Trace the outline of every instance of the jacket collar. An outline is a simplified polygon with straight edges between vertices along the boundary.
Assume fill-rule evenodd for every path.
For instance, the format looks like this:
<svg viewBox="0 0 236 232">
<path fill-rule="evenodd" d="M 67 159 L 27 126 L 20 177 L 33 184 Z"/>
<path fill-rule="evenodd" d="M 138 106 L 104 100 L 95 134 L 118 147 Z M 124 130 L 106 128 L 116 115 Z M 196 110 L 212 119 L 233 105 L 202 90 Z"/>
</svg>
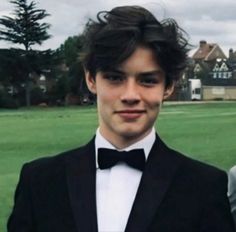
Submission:
<svg viewBox="0 0 236 232">
<path fill-rule="evenodd" d="M 75 222 L 76 222 L 77 230 L 81 232 L 97 232 L 97 224 L 96 201 L 96 175 L 95 158 L 94 137 L 87 145 L 74 151 L 72 154 L 68 155 L 66 164 L 67 182 L 70 200 Z"/>
<path fill-rule="evenodd" d="M 125 232 L 130 232 L 135 231 L 144 232 L 148 231 L 148 228 L 156 213 L 168 189 L 172 182 L 176 172 L 180 165 L 182 160 L 178 154 L 174 151 L 170 149 L 162 142 L 160 138 L 156 134 L 156 140 L 152 148 L 144 171 L 130 215 L 126 228 Z"/>
</svg>

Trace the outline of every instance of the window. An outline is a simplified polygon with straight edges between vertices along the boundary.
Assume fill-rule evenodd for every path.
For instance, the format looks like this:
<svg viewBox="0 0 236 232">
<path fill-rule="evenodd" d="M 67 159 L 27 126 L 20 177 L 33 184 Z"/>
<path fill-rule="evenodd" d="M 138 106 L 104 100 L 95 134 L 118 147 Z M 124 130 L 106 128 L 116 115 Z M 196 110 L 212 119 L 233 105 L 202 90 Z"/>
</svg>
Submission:
<svg viewBox="0 0 236 232">
<path fill-rule="evenodd" d="M 195 94 L 200 94 L 201 93 L 201 89 L 200 88 L 196 88 L 195 90 Z"/>
<path fill-rule="evenodd" d="M 213 69 L 214 73 L 215 72 L 219 71 L 219 66 L 220 65 L 216 64 Z"/>
<path fill-rule="evenodd" d="M 199 64 L 196 64 L 194 69 L 194 73 L 200 72 L 201 70 L 201 68 Z"/>
<path fill-rule="evenodd" d="M 224 63 L 223 62 L 220 68 L 221 71 L 228 71 L 228 68 L 226 64 Z"/>
</svg>

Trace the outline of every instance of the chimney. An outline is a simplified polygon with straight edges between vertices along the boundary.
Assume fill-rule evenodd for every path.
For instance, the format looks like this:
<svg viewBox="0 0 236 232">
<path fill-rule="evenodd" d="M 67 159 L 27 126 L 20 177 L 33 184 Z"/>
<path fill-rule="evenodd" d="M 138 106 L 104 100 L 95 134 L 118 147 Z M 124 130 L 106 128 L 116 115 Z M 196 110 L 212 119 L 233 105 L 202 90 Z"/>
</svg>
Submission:
<svg viewBox="0 0 236 232">
<path fill-rule="evenodd" d="M 202 48 L 208 43 L 204 40 L 201 40 L 200 43 L 200 48 Z"/>
<path fill-rule="evenodd" d="M 229 50 L 229 57 L 230 59 L 233 58 L 233 49 L 231 47 Z"/>
</svg>

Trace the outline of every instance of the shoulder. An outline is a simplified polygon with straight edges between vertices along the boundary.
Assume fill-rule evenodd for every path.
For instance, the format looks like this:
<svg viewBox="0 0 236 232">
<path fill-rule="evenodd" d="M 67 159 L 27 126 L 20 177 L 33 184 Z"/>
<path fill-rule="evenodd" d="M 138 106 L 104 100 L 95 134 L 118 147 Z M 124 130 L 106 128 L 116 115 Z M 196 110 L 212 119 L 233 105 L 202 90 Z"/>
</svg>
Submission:
<svg viewBox="0 0 236 232">
<path fill-rule="evenodd" d="M 229 171 L 229 176 L 233 177 L 233 175 L 236 179 L 236 165 L 232 167 Z"/>
<path fill-rule="evenodd" d="M 216 176 L 220 177 L 227 178 L 227 175 L 225 171 L 217 167 L 207 163 L 191 158 L 185 155 L 179 153 L 180 157 L 181 155 L 183 160 L 183 167 L 184 165 L 185 169 L 192 170 L 190 171 L 196 175 L 201 176 L 207 178 L 218 177 Z"/>
<path fill-rule="evenodd" d="M 93 138 L 89 143 L 83 146 L 69 150 L 60 153 L 52 156 L 48 156 L 33 160 L 33 161 L 28 162 L 23 165 L 21 173 L 23 172 L 23 173 L 32 175 L 34 173 L 38 173 L 35 175 L 42 175 L 40 176 L 50 175 L 54 173 L 56 175 L 64 170 L 67 160 L 73 160 L 78 159 L 92 149 L 94 143 Z"/>
<path fill-rule="evenodd" d="M 160 152 L 162 153 L 161 158 L 166 160 L 165 164 L 171 166 L 175 166 L 176 168 L 176 176 L 177 178 L 190 183 L 196 183 L 197 185 L 208 184 L 214 183 L 217 181 L 223 182 L 227 183 L 227 173 L 219 168 L 201 161 L 192 158 L 176 150 L 171 148 L 162 141 L 158 135 L 157 136 L 156 145 L 155 149 Z"/>
<path fill-rule="evenodd" d="M 236 165 L 234 166 L 230 169 L 228 174 L 229 182 L 229 190 L 234 189 L 236 189 L 235 187 L 236 185 Z"/>
<path fill-rule="evenodd" d="M 227 182 L 227 173 L 223 170 L 210 164 L 204 163 L 206 162 L 199 161 L 187 156 L 186 155 L 179 152 L 171 149 L 171 153 L 175 156 L 180 160 L 180 164 L 177 171 L 177 176 L 182 179 L 185 183 L 189 183 L 190 184 L 195 185 L 195 187 L 204 188 L 206 191 L 212 188 L 222 188 L 222 186 L 226 192 Z"/>
<path fill-rule="evenodd" d="M 182 173 L 182 175 L 186 175 L 193 178 L 195 177 L 198 178 L 207 179 L 205 180 L 210 179 L 213 177 L 219 177 L 226 178 L 227 180 L 227 176 L 226 172 L 221 169 L 217 167 L 202 161 L 197 160 L 191 157 L 176 150 L 171 148 L 167 145 L 158 137 L 157 137 L 161 150 L 164 154 L 164 156 L 168 155 L 169 159 L 168 157 L 169 162 L 174 162 L 179 165 L 178 166 L 178 173 Z M 155 149 L 158 149 L 158 145 L 157 148 Z"/>
<path fill-rule="evenodd" d="M 227 192 L 227 173 L 219 168 L 201 161 L 196 160 L 169 147 L 157 136 L 157 145 L 155 149 L 163 154 L 161 155 L 161 159 L 166 161 L 164 163 L 166 169 L 174 169 L 175 171 L 174 177 L 172 182 L 176 188 L 181 187 L 186 189 L 186 191 L 190 191 L 190 189 L 194 189 L 194 191 L 203 194 L 210 195 L 216 192 Z"/>
<path fill-rule="evenodd" d="M 191 170 L 192 170 L 192 172 L 200 174 L 198 175 L 203 175 L 205 176 L 206 174 L 210 176 L 211 178 L 212 174 L 214 176 L 220 175 L 218 176 L 224 175 L 225 177 L 226 173 L 226 172 L 219 168 L 210 164 L 197 160 L 194 159 L 186 156 L 187 155 L 180 154 L 183 158 L 183 163 L 185 166 L 187 168 Z"/>
<path fill-rule="evenodd" d="M 183 194 L 187 193 L 191 196 L 195 196 L 201 202 L 208 205 L 210 201 L 211 202 L 218 201 L 217 199 L 225 199 L 227 196 L 227 173 L 220 169 L 211 165 L 194 159 L 187 156 L 176 151 L 172 150 L 172 155 L 177 157 L 179 164 L 174 176 L 172 183 L 173 189 L 181 189 Z"/>
</svg>

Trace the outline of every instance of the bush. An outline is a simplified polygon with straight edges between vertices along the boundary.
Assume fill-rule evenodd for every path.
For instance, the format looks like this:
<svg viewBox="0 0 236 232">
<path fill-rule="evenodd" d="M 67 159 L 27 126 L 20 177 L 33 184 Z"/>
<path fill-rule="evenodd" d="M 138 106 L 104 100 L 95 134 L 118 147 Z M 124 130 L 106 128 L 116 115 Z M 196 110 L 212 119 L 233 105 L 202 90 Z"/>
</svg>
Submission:
<svg viewBox="0 0 236 232">
<path fill-rule="evenodd" d="M 15 99 L 9 94 L 4 90 L 0 90 L 0 108 L 14 109 L 18 108 L 18 103 L 16 99 Z"/>
<path fill-rule="evenodd" d="M 31 104 L 33 105 L 37 105 L 43 103 L 45 103 L 47 101 L 45 95 L 45 94 L 41 88 L 37 87 L 36 87 L 32 89 L 31 92 Z"/>
</svg>

